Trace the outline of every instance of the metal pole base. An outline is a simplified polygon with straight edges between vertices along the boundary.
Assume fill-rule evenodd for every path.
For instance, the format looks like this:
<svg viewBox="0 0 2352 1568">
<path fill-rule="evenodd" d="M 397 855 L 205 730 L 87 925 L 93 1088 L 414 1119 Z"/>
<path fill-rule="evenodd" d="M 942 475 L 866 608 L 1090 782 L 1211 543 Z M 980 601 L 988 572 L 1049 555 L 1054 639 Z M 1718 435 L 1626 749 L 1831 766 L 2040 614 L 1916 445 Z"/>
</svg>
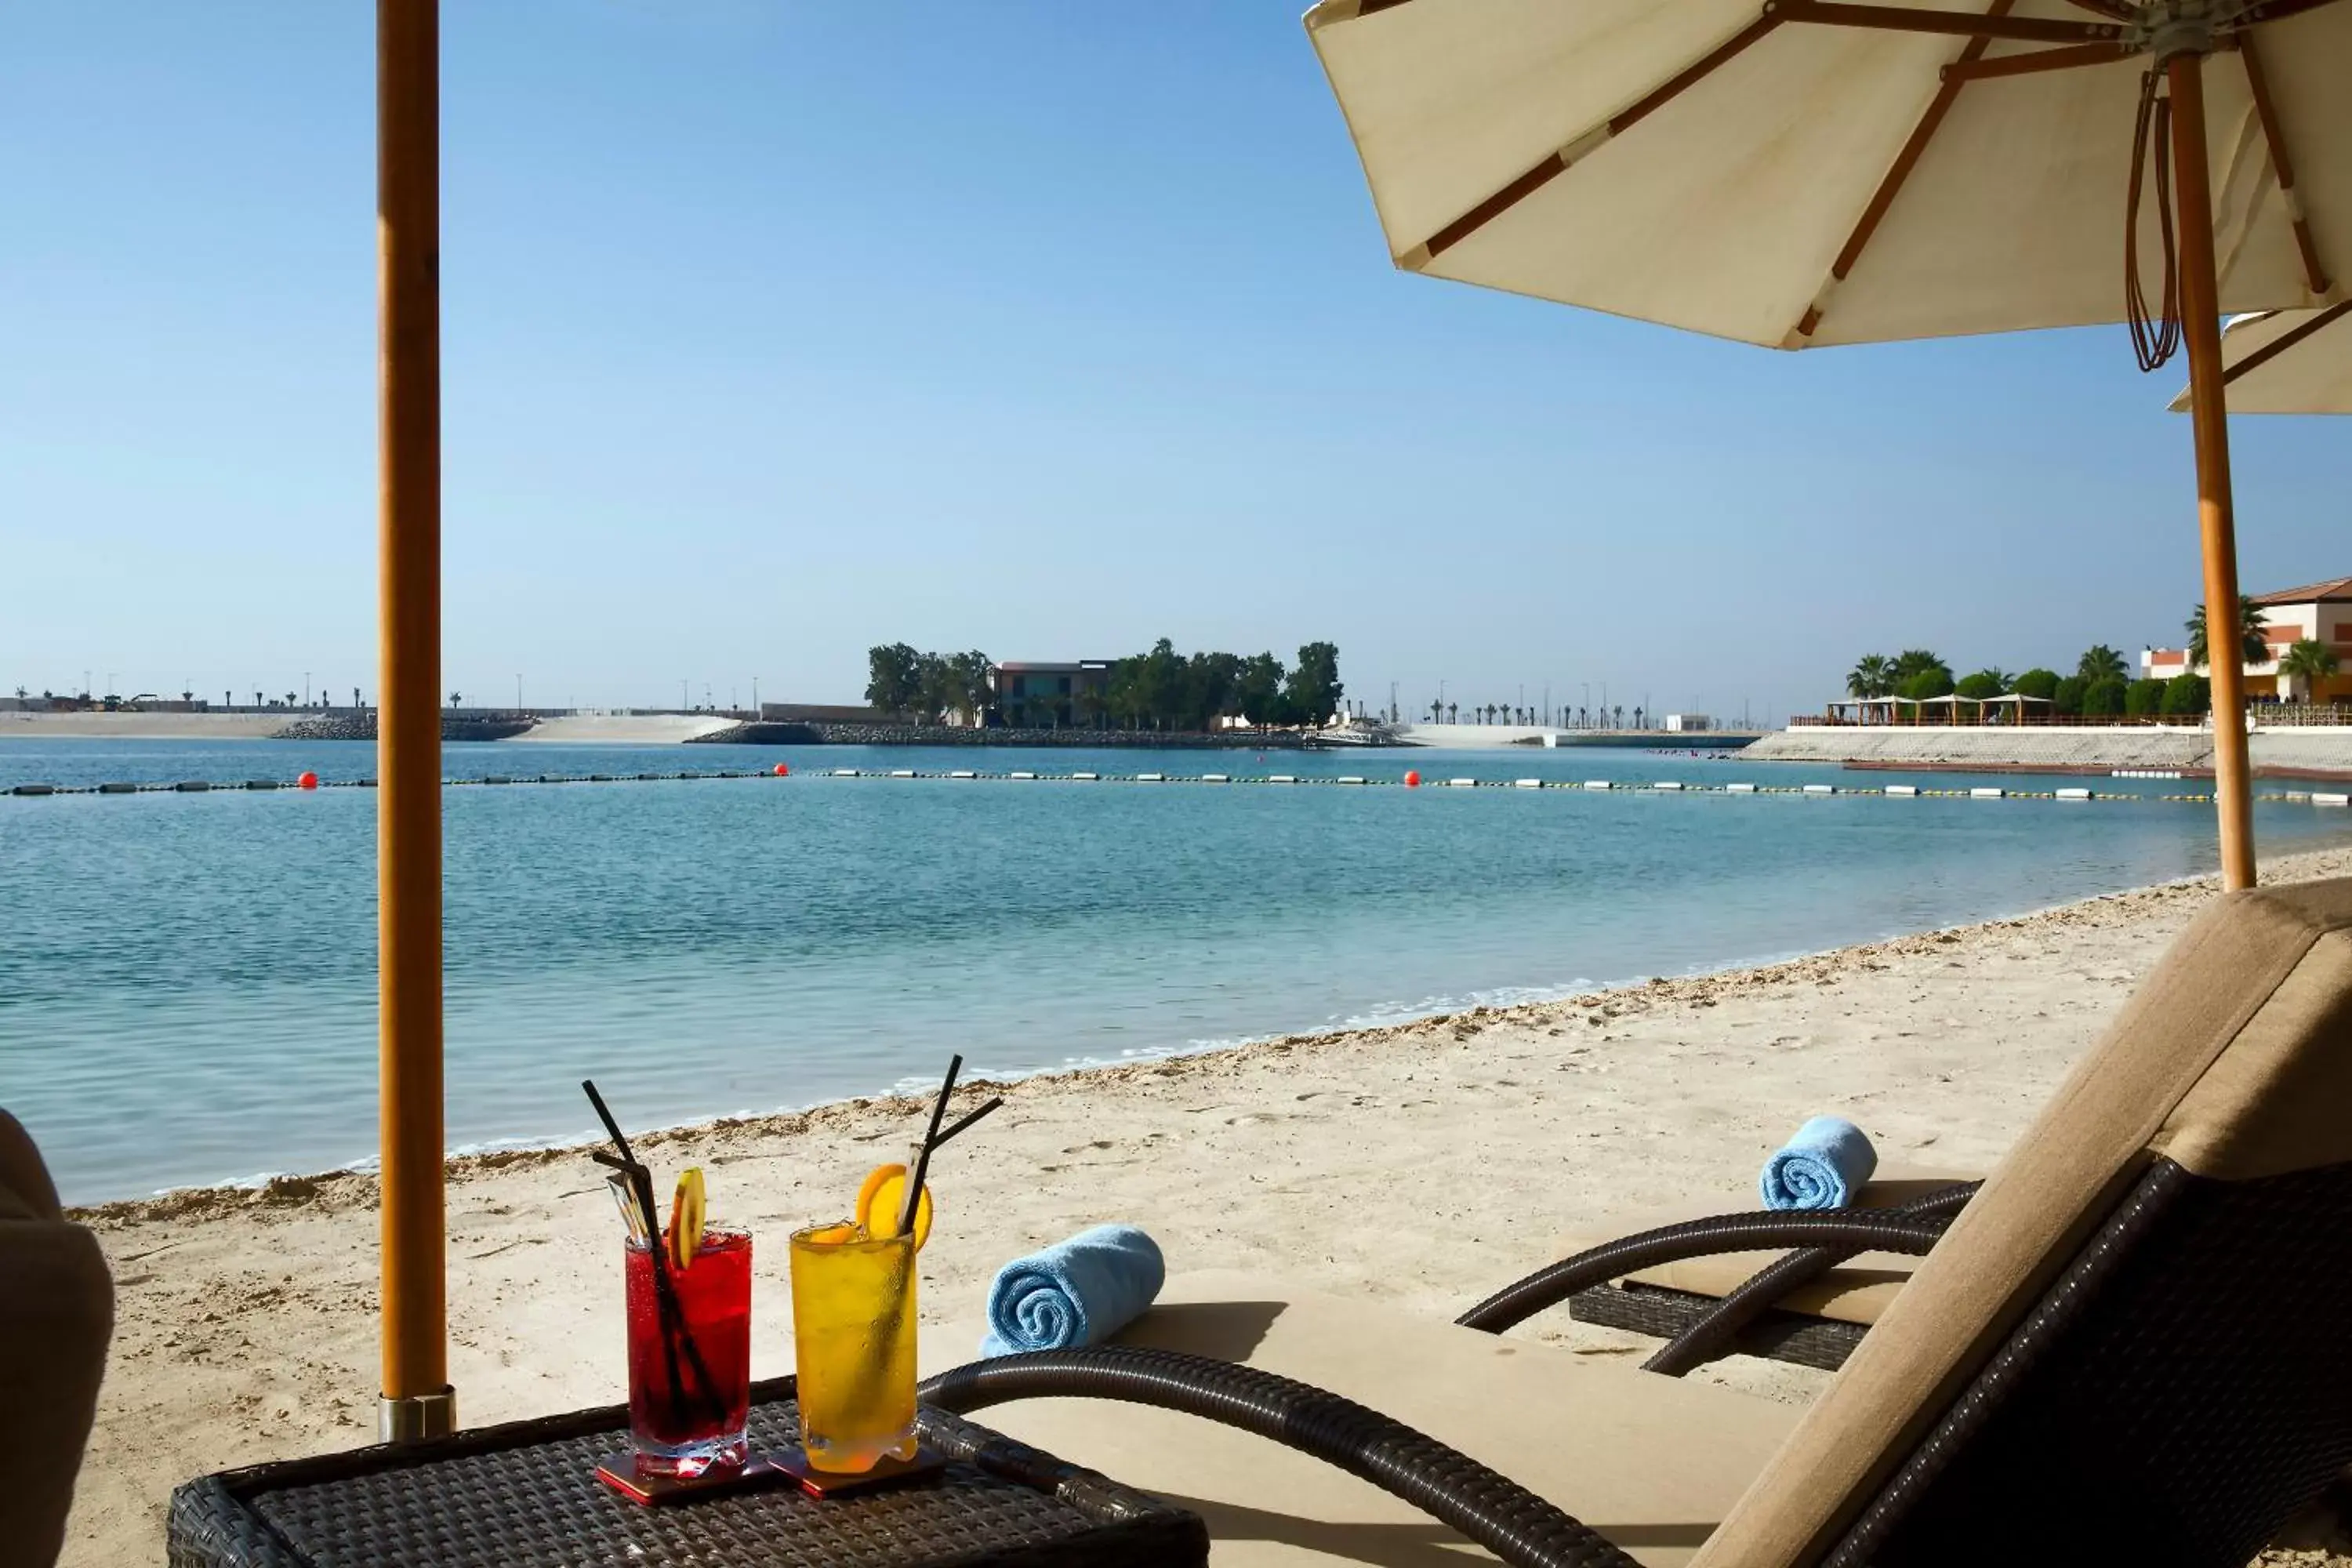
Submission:
<svg viewBox="0 0 2352 1568">
<path fill-rule="evenodd" d="M 386 1443 L 408 1442 L 450 1435 L 457 1429 L 455 1388 L 446 1385 L 435 1394 L 409 1396 L 379 1396 L 379 1441 Z"/>
</svg>

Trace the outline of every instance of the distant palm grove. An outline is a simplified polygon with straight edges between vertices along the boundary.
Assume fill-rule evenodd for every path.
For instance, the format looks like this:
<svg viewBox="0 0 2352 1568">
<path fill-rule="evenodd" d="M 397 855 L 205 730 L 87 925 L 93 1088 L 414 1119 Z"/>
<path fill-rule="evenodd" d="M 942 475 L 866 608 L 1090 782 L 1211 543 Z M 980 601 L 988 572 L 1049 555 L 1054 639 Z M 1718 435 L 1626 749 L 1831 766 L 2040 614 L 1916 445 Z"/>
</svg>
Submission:
<svg viewBox="0 0 2352 1568">
<path fill-rule="evenodd" d="M 1071 672 L 1034 691 L 1017 672 L 1028 667 L 1000 667 L 980 651 L 949 655 L 919 651 L 904 643 L 871 647 L 866 700 L 884 714 L 918 721 L 1045 728 L 1075 723 L 1080 727 L 1203 731 L 1230 719 L 1264 726 L 1321 725 L 1339 710 L 1343 694 L 1335 644 L 1316 641 L 1299 647 L 1296 664 L 1289 667 L 1269 651 L 1247 657 L 1213 650 L 1180 654 L 1162 637 L 1148 651 L 1118 659 L 1055 668 Z"/>
<path fill-rule="evenodd" d="M 2038 668 L 2014 675 L 1991 667 L 1956 679 L 1948 663 L 1928 649 L 1908 649 L 1891 658 L 1875 653 L 1861 658 L 1846 679 L 1847 695 L 1857 700 L 1889 699 L 1920 701 L 1947 697 L 1982 701 L 2011 694 L 2037 700 L 2032 712 L 2087 716 L 2201 716 L 2210 710 L 2210 681 L 2192 669 L 2210 661 L 2205 613 L 2200 605 L 2187 621 L 2190 671 L 2169 679 L 2131 679 L 2124 654 L 2102 643 L 2084 651 L 2071 675 Z M 2250 598 L 2242 598 L 2237 651 L 2242 663 L 2260 664 L 2270 661 L 2266 617 Z M 2335 661 L 2325 645 L 2297 643 L 2279 656 L 2281 671 L 2294 675 L 2331 673 Z"/>
</svg>

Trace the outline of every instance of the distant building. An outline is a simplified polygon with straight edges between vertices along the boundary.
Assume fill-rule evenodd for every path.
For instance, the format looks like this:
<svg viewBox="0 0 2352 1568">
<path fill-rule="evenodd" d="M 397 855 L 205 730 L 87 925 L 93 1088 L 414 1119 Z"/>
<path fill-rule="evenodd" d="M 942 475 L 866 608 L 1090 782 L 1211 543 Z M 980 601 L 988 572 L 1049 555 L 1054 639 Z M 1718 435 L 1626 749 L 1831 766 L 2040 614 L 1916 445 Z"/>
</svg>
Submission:
<svg viewBox="0 0 2352 1568">
<path fill-rule="evenodd" d="M 2243 666 L 2249 699 L 2325 702 L 2352 700 L 2352 576 L 2254 596 L 2252 602 L 2263 612 L 2268 658 Z M 2308 694 L 2294 689 L 2298 683 L 2279 673 L 2278 659 L 2294 642 L 2315 639 L 2333 649 L 2344 667 L 2333 677 L 2313 682 Z M 2151 647 L 2143 650 L 2139 661 L 2143 676 L 2165 680 L 2190 671 L 2186 649 Z M 2193 673 L 2206 674 L 2206 667 L 2199 665 Z"/>
<path fill-rule="evenodd" d="M 1005 724 L 1025 728 L 1096 726 L 1104 721 L 1104 705 L 1111 666 L 1111 660 L 1080 660 L 1073 662 L 1003 662 L 993 668 L 995 705 Z"/>
<path fill-rule="evenodd" d="M 1670 713 L 1664 717 L 1664 730 L 1668 732 L 1694 732 L 1710 731 L 1714 727 L 1711 716 L 1697 713 Z"/>
</svg>

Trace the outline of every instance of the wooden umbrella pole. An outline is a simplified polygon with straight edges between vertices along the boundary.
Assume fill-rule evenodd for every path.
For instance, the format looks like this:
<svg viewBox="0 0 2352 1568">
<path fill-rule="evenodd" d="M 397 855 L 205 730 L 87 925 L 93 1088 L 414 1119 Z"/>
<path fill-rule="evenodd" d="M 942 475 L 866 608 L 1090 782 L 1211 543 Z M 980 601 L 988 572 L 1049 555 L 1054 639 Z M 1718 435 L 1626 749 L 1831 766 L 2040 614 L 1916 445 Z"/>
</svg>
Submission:
<svg viewBox="0 0 2352 1568">
<path fill-rule="evenodd" d="M 383 1344 L 379 1434 L 387 1442 L 435 1436 L 455 1429 L 455 1400 L 446 1375 L 443 1150 L 440 721 L 437 0 L 377 0 L 380 346 L 380 654 L 379 766 L 380 1119 Z"/>
<path fill-rule="evenodd" d="M 2226 410 L 2200 56 L 2183 52 L 2167 63 L 2178 218 L 2182 331 L 2189 360 L 2203 563 L 2221 865 L 2225 889 L 2251 888 L 2256 879 L 2251 814 L 2250 761 L 2244 720 L 2243 668 L 2239 647 L 2242 625 L 2235 547 Z"/>
</svg>

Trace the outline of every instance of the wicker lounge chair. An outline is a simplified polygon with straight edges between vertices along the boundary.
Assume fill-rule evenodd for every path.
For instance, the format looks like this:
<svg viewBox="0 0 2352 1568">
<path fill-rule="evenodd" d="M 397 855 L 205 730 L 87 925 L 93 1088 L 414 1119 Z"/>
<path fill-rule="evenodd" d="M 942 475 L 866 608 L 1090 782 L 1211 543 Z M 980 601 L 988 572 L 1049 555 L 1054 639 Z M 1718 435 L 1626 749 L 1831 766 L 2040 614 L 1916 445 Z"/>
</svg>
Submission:
<svg viewBox="0 0 2352 1568">
<path fill-rule="evenodd" d="M 112 1321 L 112 1288 L 103 1256 L 89 1231 L 62 1220 L 58 1197 L 41 1157 L 19 1122 L 0 1110 L 0 1561 L 13 1567 L 49 1564 L 61 1550 L 67 1514 L 94 1413 Z"/>
<path fill-rule="evenodd" d="M 1735 1197 L 1703 1205 L 1682 1205 L 1601 1221 L 1558 1244 L 1563 1261 L 1500 1290 L 1456 1321 L 1496 1333 L 1563 1300 L 1574 1320 L 1658 1337 L 1667 1342 L 1643 1363 L 1645 1369 L 1677 1376 L 1711 1359 L 1738 1352 L 1835 1371 L 1915 1272 L 1921 1258 L 1908 1252 L 1806 1247 L 1785 1253 L 1731 1249 L 1727 1238 L 1748 1216 Z M 1898 1210 L 1940 1229 L 1981 1184 L 1980 1175 L 1888 1170 L 1863 1187 L 1852 1208 L 1882 1214 Z M 1668 1259 L 1635 1268 L 1616 1261 L 1630 1238 L 1673 1237 Z M 1605 1265 L 1608 1278 L 1581 1284 Z M 1580 1281 L 1563 1298 L 1560 1279 Z"/>
<path fill-rule="evenodd" d="M 1186 1279 L 1117 1346 L 977 1363 L 931 1380 L 927 1395 L 953 1409 L 998 1405 L 992 1425 L 1194 1508 L 1208 1517 L 1222 1563 L 1350 1561 L 1432 1565 L 1458 1561 L 1459 1531 L 1515 1563 L 1754 1568 L 2082 1561 L 2240 1568 L 2352 1458 L 2352 880 L 2228 896 L 2200 919 L 1941 1239 L 1917 1221 L 1832 1214 L 1812 1222 L 1816 1240 L 1927 1254 L 1822 1398 L 1803 1413 L 1714 1385 L 1601 1365 L 1549 1347 L 1232 1276 Z"/>
</svg>

